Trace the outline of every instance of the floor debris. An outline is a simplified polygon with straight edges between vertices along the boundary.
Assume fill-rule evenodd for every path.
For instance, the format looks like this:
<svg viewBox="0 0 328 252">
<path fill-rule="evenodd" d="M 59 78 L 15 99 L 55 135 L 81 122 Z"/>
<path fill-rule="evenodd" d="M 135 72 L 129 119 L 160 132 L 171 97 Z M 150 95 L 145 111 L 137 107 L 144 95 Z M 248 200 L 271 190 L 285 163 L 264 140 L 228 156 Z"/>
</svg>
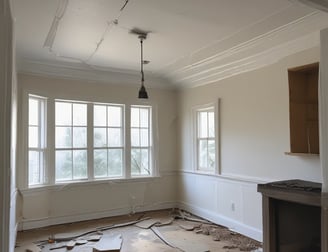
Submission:
<svg viewBox="0 0 328 252">
<path fill-rule="evenodd" d="M 136 226 L 144 229 L 148 229 L 155 225 L 155 224 L 159 224 L 160 223 L 159 220 L 155 219 L 149 219 L 147 220 L 146 220 L 139 222 L 135 224 Z"/>
<path fill-rule="evenodd" d="M 20 246 L 15 248 L 15 252 L 41 252 L 41 250 L 37 245 L 30 243 L 32 244 L 28 244 L 22 245 Z"/>
<path fill-rule="evenodd" d="M 156 234 L 159 239 L 160 237 L 160 241 L 161 240 L 166 244 L 172 248 L 178 249 L 180 251 L 185 252 L 185 251 L 177 247 L 171 243 L 166 239 L 164 237 L 156 227 L 151 227 L 151 229 L 154 233 L 155 234 Z"/>
<path fill-rule="evenodd" d="M 190 231 L 192 231 L 196 229 L 196 228 L 200 229 L 199 228 L 201 224 L 197 224 L 194 222 L 187 221 L 183 220 L 182 221 L 180 220 L 176 220 L 176 222 L 179 226 L 180 227 L 185 230 Z"/>
<path fill-rule="evenodd" d="M 159 227 L 172 224 L 174 220 L 174 217 L 167 217 L 165 218 L 160 218 L 158 223 L 155 224 L 156 227 Z"/>
<path fill-rule="evenodd" d="M 76 245 L 83 245 L 89 242 L 88 241 L 88 240 L 83 239 L 80 239 L 76 240 Z"/>
<path fill-rule="evenodd" d="M 120 235 L 115 235 L 115 236 L 108 234 L 110 235 L 105 234 L 107 235 L 103 235 L 103 236 L 98 243 L 94 246 L 93 251 L 94 252 L 118 252 L 121 250 L 122 242 L 122 236 Z"/>
<path fill-rule="evenodd" d="M 231 245 L 229 246 L 224 247 L 226 248 L 239 248 L 240 251 L 253 251 L 261 247 L 261 243 L 250 238 L 244 236 L 232 231 L 227 228 L 217 225 L 210 225 L 202 224 L 200 228 L 202 234 L 208 235 L 212 236 L 214 241 L 226 241 L 230 243 Z"/>
<path fill-rule="evenodd" d="M 28 247 L 31 243 L 31 238 L 28 243 L 24 240 L 20 239 L 20 232 L 17 241 L 20 247 L 15 249 L 15 252 L 50 252 L 54 250 L 58 252 L 115 252 L 119 251 L 124 252 L 129 252 L 133 251 L 140 252 L 204 252 L 208 251 L 215 252 L 261 251 L 261 243 L 241 235 L 226 228 L 212 223 L 184 211 L 177 210 L 172 212 L 166 211 L 150 212 L 122 217 L 115 217 L 72 224 L 67 224 L 31 231 L 32 234 L 40 234 L 33 240 L 43 239 L 49 235 L 47 240 L 43 240 L 32 247 Z M 23 236 L 30 231 L 22 232 Z M 70 231 L 67 233 L 62 233 L 62 231 Z M 103 223 L 103 227 L 98 225 Z"/>
<path fill-rule="evenodd" d="M 185 220 L 196 222 L 198 222 L 206 224 L 210 224 L 212 223 L 204 219 L 198 218 L 197 218 L 193 216 L 189 213 L 186 212 L 179 209 L 177 214 L 173 215 L 176 217 L 174 218 L 180 219 L 178 218 Z"/>
<path fill-rule="evenodd" d="M 85 238 L 87 239 L 85 240 L 90 241 L 99 241 L 101 239 L 102 235 L 92 235 Z"/>
<path fill-rule="evenodd" d="M 67 250 L 72 250 L 76 244 L 76 242 L 74 241 L 71 241 L 67 242 L 66 246 Z"/>
</svg>

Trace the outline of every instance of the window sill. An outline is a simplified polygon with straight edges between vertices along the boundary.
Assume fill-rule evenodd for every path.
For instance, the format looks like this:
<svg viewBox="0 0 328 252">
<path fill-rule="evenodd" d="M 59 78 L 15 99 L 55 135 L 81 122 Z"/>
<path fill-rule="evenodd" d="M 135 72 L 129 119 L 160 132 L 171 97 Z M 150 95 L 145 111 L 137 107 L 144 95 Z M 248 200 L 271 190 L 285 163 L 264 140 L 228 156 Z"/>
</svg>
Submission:
<svg viewBox="0 0 328 252">
<path fill-rule="evenodd" d="M 286 155 L 295 156 L 319 156 L 319 154 L 315 153 L 301 153 L 289 152 L 285 152 Z"/>
<path fill-rule="evenodd" d="M 54 191 L 59 191 L 67 188 L 71 188 L 83 186 L 92 186 L 106 184 L 127 183 L 138 183 L 147 182 L 161 178 L 161 176 L 157 175 L 159 176 L 144 176 L 129 178 L 120 178 L 102 179 L 98 179 L 86 181 L 79 181 L 61 182 L 56 184 L 50 185 L 38 185 L 32 186 L 28 188 L 20 189 L 20 191 L 23 195 L 29 193 L 47 190 Z"/>
</svg>

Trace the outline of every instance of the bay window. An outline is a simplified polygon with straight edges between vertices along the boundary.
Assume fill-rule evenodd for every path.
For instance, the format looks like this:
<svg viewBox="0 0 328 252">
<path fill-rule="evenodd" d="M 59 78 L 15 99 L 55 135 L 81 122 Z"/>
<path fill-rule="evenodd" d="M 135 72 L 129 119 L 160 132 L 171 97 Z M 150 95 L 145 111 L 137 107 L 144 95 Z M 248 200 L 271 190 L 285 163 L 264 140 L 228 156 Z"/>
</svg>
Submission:
<svg viewBox="0 0 328 252">
<path fill-rule="evenodd" d="M 151 106 L 102 103 L 44 98 L 29 94 L 28 120 L 28 187 L 83 181 L 90 181 L 102 179 L 123 179 L 137 177 L 153 176 L 155 174 L 153 163 L 152 111 Z M 52 130 L 46 135 L 47 129 Z M 46 179 L 45 173 L 50 177 Z M 50 109 L 46 109 L 48 103 Z M 126 116 L 130 117 L 126 121 Z"/>
</svg>

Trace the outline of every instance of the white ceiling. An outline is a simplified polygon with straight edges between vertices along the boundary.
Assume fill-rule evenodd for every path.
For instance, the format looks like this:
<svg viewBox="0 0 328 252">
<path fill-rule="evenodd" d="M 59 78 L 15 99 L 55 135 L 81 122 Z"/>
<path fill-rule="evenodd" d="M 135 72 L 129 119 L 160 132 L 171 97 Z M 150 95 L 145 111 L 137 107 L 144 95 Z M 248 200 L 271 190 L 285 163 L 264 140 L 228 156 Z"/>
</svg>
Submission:
<svg viewBox="0 0 328 252">
<path fill-rule="evenodd" d="M 308 7 L 292 0 L 129 0 L 124 9 L 120 11 L 127 0 L 68 0 L 67 8 L 59 22 L 52 47 L 43 47 L 56 13 L 57 7 L 66 0 L 13 0 L 14 15 L 16 20 L 16 42 L 19 71 L 82 77 L 80 78 L 105 80 L 109 75 L 113 77 L 122 73 L 134 76 L 140 68 L 140 44 L 137 36 L 129 33 L 132 28 L 138 28 L 150 32 L 144 43 L 144 58 L 151 63 L 145 66 L 146 76 L 153 76 L 168 80 L 175 86 L 192 86 L 205 84 L 256 67 L 246 60 L 251 56 L 271 51 L 279 45 L 302 38 L 317 41 L 316 31 L 328 26 L 327 14 Z"/>
</svg>

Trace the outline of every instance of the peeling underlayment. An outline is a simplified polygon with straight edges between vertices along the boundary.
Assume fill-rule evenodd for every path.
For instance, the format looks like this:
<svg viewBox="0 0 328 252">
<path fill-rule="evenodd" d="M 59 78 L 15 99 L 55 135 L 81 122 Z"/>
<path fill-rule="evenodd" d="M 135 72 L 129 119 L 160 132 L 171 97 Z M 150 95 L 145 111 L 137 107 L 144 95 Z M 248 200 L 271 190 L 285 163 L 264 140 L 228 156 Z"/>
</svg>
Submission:
<svg viewBox="0 0 328 252">
<path fill-rule="evenodd" d="M 262 251 L 260 243 L 251 239 L 231 231 L 224 227 L 214 224 L 183 211 L 173 209 L 169 211 L 170 210 L 141 213 L 125 216 L 107 218 L 70 224 L 61 225 L 19 232 L 17 238 L 17 244 L 15 252 L 63 252 L 67 251 L 78 252 L 93 252 L 110 251 L 133 252 L 151 252 L 155 251 L 172 252 L 205 252 L 209 251 L 213 252 L 230 251 Z"/>
</svg>

